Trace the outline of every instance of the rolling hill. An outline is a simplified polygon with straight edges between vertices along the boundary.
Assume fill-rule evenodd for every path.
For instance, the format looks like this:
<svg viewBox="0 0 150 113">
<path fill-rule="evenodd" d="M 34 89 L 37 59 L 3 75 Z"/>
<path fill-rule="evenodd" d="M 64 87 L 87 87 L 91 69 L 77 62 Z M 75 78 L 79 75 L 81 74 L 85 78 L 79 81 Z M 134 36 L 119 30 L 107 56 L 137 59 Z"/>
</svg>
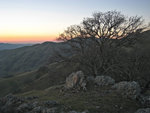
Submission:
<svg viewBox="0 0 150 113">
<path fill-rule="evenodd" d="M 0 97 L 10 93 L 17 93 L 30 91 L 35 90 L 42 90 L 47 88 L 51 86 L 58 85 L 64 82 L 66 77 L 72 72 L 77 70 L 77 66 L 79 65 L 71 65 L 63 61 L 63 62 L 52 63 L 46 66 L 42 66 L 41 68 L 31 71 L 20 74 L 7 78 L 0 78 Z"/>
<path fill-rule="evenodd" d="M 55 52 L 60 50 L 60 48 L 65 48 L 66 46 L 67 48 L 66 43 L 61 43 L 49 42 L 45 42 L 45 43 L 33 45 L 34 46 L 28 46 L 15 49 L 10 50 L 6 50 L 0 51 L 0 77 L 5 77 L 12 76 L 12 75 L 21 73 L 33 70 L 38 68 L 48 63 L 49 62 L 53 62 L 54 60 L 54 58 L 49 58 L 52 57 Z"/>
</svg>

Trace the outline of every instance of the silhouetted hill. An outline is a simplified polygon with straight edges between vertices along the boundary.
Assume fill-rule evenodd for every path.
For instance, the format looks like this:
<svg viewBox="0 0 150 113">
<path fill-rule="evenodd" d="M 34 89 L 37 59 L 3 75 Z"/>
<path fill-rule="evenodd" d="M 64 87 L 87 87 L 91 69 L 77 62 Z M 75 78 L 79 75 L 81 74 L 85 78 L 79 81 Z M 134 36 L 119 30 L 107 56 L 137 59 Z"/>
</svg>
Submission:
<svg viewBox="0 0 150 113">
<path fill-rule="evenodd" d="M 34 44 L 14 44 L 4 43 L 0 43 L 0 50 L 3 50 L 14 49 L 26 46 L 30 46 Z"/>
<path fill-rule="evenodd" d="M 32 69 L 36 69 L 46 64 L 49 60 L 50 57 L 52 57 L 55 51 L 59 51 L 59 48 L 63 48 L 67 46 L 65 45 L 67 44 L 63 43 L 45 42 L 45 43 L 33 45 L 34 46 L 28 46 L 15 49 L 10 50 L 6 50 L 0 51 L 0 77 L 5 77 L 24 72 L 34 70 Z M 52 59 L 50 59 L 51 61 L 49 62 L 53 62 L 54 58 Z"/>
</svg>

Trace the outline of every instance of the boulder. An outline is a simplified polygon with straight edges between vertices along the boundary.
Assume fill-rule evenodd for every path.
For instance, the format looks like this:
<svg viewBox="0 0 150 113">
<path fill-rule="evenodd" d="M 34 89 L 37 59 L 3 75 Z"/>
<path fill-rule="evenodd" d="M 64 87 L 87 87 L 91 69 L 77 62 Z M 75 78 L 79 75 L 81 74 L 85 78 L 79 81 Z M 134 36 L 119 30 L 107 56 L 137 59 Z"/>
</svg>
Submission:
<svg viewBox="0 0 150 113">
<path fill-rule="evenodd" d="M 143 109 L 139 109 L 134 113 L 150 113 L 150 108 L 144 108 Z"/>
<path fill-rule="evenodd" d="M 85 74 L 81 71 L 76 71 L 78 72 L 71 73 L 66 79 L 66 81 L 65 88 L 70 89 L 71 89 L 75 88 L 80 90 L 81 89 L 86 90 L 86 75 L 83 75 Z"/>
<path fill-rule="evenodd" d="M 67 113 L 63 111 L 68 107 L 62 105 L 57 102 L 53 100 L 43 101 L 42 102 L 37 100 L 34 101 L 33 99 L 37 99 L 34 97 L 32 98 L 31 96 L 30 100 L 28 97 L 20 97 L 12 95 L 7 95 L 7 96 L 0 98 L 0 113 Z"/>
<path fill-rule="evenodd" d="M 37 107 L 39 104 L 39 102 L 38 101 L 34 101 L 32 104 L 33 108 Z"/>
<path fill-rule="evenodd" d="M 67 113 L 81 113 L 76 111 L 72 110 L 74 111 L 70 111 Z"/>
<path fill-rule="evenodd" d="M 147 106 L 145 107 L 150 107 L 150 95 L 148 96 L 140 95 L 138 99 L 142 105 Z"/>
<path fill-rule="evenodd" d="M 37 96 L 28 96 L 30 97 L 25 97 L 26 100 L 32 100 L 40 98 Z"/>
<path fill-rule="evenodd" d="M 58 105 L 59 105 L 56 101 L 52 100 L 47 100 L 49 101 L 44 101 L 44 105 L 48 107 L 54 107 Z"/>
<path fill-rule="evenodd" d="M 148 107 L 150 107 L 150 96 L 145 96 L 144 99 L 144 105 Z"/>
<path fill-rule="evenodd" d="M 15 96 L 11 94 L 8 95 L 0 99 L 1 106 L 0 107 L 0 112 L 3 113 L 11 113 L 12 111 L 12 113 L 16 111 L 16 107 L 24 102 L 24 99 L 20 97 Z"/>
<path fill-rule="evenodd" d="M 18 113 L 24 113 L 33 109 L 31 105 L 26 103 L 24 103 L 20 105 L 16 110 Z"/>
<path fill-rule="evenodd" d="M 95 79 L 94 76 L 87 76 L 86 80 L 87 80 L 88 83 L 94 83 Z"/>
<path fill-rule="evenodd" d="M 96 85 L 100 86 L 104 86 L 111 85 L 115 84 L 115 80 L 108 76 L 96 76 L 95 80 L 94 81 Z"/>
<path fill-rule="evenodd" d="M 36 107 L 32 110 L 32 112 L 37 113 L 41 113 L 42 112 L 44 108 L 40 106 Z"/>
<path fill-rule="evenodd" d="M 124 81 L 120 82 L 112 86 L 112 88 L 117 90 L 117 91 L 121 93 L 122 96 L 127 98 L 136 99 L 140 94 L 141 90 L 140 86 L 137 82 L 133 81 L 131 82 Z"/>
<path fill-rule="evenodd" d="M 87 110 L 82 112 L 78 112 L 73 110 L 74 111 L 70 111 L 67 113 L 89 113 Z"/>
<path fill-rule="evenodd" d="M 40 113 L 58 113 L 58 112 L 57 108 L 53 107 L 55 108 L 43 108 L 42 112 Z"/>
</svg>

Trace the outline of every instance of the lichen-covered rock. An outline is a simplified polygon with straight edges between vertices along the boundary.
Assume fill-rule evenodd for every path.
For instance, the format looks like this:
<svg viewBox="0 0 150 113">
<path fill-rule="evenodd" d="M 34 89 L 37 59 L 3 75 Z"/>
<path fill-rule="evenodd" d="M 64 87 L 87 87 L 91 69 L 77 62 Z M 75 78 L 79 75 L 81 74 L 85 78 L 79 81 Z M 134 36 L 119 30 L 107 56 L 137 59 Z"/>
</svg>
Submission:
<svg viewBox="0 0 150 113">
<path fill-rule="evenodd" d="M 94 83 L 95 79 L 94 76 L 87 76 L 86 80 L 88 81 L 86 82 Z"/>
<path fill-rule="evenodd" d="M 144 102 L 145 106 L 150 107 L 150 96 L 145 96 L 144 98 Z"/>
<path fill-rule="evenodd" d="M 1 102 L 0 109 L 0 113 L 12 113 L 16 111 L 16 106 L 17 108 L 20 104 L 24 103 L 24 99 L 20 97 L 15 96 L 11 94 L 8 95 L 0 99 L 0 104 Z"/>
<path fill-rule="evenodd" d="M 59 105 L 56 101 L 52 100 L 42 102 L 38 101 L 36 98 L 32 98 L 31 96 L 31 101 L 29 98 L 25 97 L 20 97 L 12 95 L 7 95 L 9 96 L 6 96 L 2 98 L 0 98 L 0 113 L 60 113 L 64 111 L 64 106 L 60 104 Z M 36 100 L 35 102 L 33 99 L 36 99 Z"/>
<path fill-rule="evenodd" d="M 48 107 L 54 107 L 58 105 L 59 105 L 56 101 L 50 100 L 48 101 L 44 101 L 44 105 Z"/>
<path fill-rule="evenodd" d="M 145 107 L 150 107 L 150 96 L 146 96 L 140 95 L 138 99 L 142 105 L 147 106 Z"/>
<path fill-rule="evenodd" d="M 144 108 L 143 109 L 139 109 L 134 113 L 150 113 L 150 108 Z"/>
<path fill-rule="evenodd" d="M 32 111 L 32 112 L 37 113 L 41 113 L 43 111 L 43 107 L 39 106 L 37 107 L 35 107 Z"/>
<path fill-rule="evenodd" d="M 81 112 L 74 111 L 70 111 L 67 113 L 79 113 Z"/>
<path fill-rule="evenodd" d="M 95 80 L 94 81 L 96 85 L 100 86 L 104 86 L 111 85 L 115 84 L 115 80 L 108 76 L 96 76 Z"/>
<path fill-rule="evenodd" d="M 85 74 L 81 71 L 77 71 L 77 72 L 72 73 L 66 78 L 66 82 L 65 87 L 68 89 L 73 89 L 74 88 L 86 90 L 86 75 L 83 75 Z"/>
<path fill-rule="evenodd" d="M 123 81 L 121 82 L 120 82 L 112 86 L 113 89 L 115 89 L 120 92 L 122 96 L 128 98 L 135 99 L 140 95 L 141 89 L 138 83 L 134 81 L 131 82 Z"/>
<path fill-rule="evenodd" d="M 89 113 L 87 110 L 82 112 L 78 112 L 73 110 L 74 111 L 70 111 L 67 113 Z"/>
<path fill-rule="evenodd" d="M 18 113 L 23 113 L 31 110 L 32 109 L 32 105 L 25 103 L 21 104 L 17 109 L 16 107 L 16 110 Z"/>
</svg>

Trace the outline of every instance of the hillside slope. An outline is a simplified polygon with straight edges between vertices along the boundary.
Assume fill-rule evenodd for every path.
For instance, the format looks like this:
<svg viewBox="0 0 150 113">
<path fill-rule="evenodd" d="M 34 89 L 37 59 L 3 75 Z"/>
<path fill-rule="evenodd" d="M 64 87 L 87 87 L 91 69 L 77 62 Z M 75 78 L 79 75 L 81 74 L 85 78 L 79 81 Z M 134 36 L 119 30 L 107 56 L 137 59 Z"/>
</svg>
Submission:
<svg viewBox="0 0 150 113">
<path fill-rule="evenodd" d="M 76 67 L 79 65 L 69 65 L 68 63 L 64 62 L 59 62 L 57 63 L 52 63 L 46 66 L 44 66 L 36 70 L 28 72 L 11 77 L 7 78 L 0 78 L 0 97 L 6 95 L 10 93 L 17 93 L 29 91 L 36 90 L 42 90 L 54 85 L 58 85 L 64 82 L 66 77 L 71 73 L 74 71 L 75 71 L 79 68 Z"/>
<path fill-rule="evenodd" d="M 54 60 L 49 58 L 52 57 L 55 52 L 55 51 L 59 51 L 60 48 L 65 48 L 67 44 L 63 43 L 45 42 L 45 43 L 33 45 L 33 46 L 24 47 L 11 50 L 6 50 L 0 51 L 0 77 L 4 77 L 11 76 L 15 74 L 21 73 L 33 70 L 38 68 L 44 65 L 49 61 L 50 62 L 54 62 L 52 61 Z"/>
</svg>

